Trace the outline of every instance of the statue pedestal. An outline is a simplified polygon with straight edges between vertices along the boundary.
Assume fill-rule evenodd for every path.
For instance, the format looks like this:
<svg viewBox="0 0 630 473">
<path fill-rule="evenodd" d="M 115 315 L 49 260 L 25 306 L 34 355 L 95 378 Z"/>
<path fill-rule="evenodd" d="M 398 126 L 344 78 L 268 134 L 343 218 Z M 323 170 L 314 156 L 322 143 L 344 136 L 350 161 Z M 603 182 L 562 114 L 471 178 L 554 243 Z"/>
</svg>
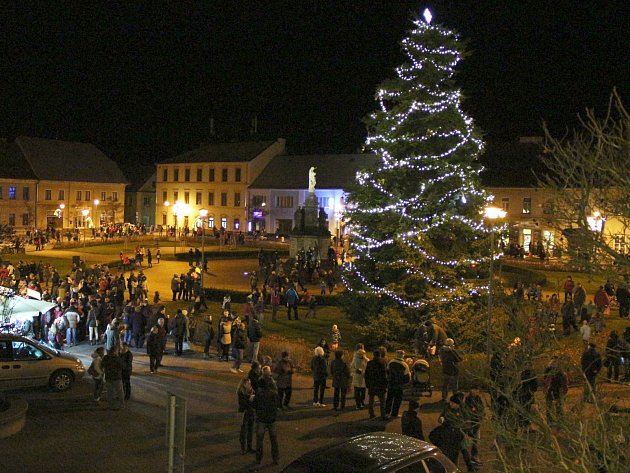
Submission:
<svg viewBox="0 0 630 473">
<path fill-rule="evenodd" d="M 298 252 L 302 249 L 317 248 L 321 259 L 327 259 L 327 252 L 330 245 L 330 232 L 328 229 L 328 224 L 327 217 L 322 208 L 320 211 L 318 200 L 314 192 L 309 192 L 305 202 L 305 205 L 296 212 L 296 219 L 293 230 L 291 234 L 290 247 L 290 257 L 295 257 Z"/>
</svg>

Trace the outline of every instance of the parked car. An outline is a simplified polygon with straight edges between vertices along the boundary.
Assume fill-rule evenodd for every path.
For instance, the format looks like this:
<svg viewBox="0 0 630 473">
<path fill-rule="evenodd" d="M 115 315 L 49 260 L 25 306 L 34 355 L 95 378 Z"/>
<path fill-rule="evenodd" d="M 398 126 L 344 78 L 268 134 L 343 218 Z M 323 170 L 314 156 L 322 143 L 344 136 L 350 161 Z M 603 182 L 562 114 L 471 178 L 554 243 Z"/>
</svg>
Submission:
<svg viewBox="0 0 630 473">
<path fill-rule="evenodd" d="M 354 437 L 336 444 L 314 450 L 305 454 L 284 468 L 283 473 L 344 473 L 348 472 L 359 473 L 377 472 L 422 473 L 457 473 L 461 471 L 435 446 L 426 442 L 400 434 L 387 432 L 375 432 Z"/>
<path fill-rule="evenodd" d="M 0 390 L 49 385 L 54 390 L 59 392 L 68 390 L 75 381 L 81 379 L 84 375 L 86 370 L 80 359 L 75 356 L 39 343 L 31 339 L 18 335 L 2 333 L 0 337 Z"/>
</svg>

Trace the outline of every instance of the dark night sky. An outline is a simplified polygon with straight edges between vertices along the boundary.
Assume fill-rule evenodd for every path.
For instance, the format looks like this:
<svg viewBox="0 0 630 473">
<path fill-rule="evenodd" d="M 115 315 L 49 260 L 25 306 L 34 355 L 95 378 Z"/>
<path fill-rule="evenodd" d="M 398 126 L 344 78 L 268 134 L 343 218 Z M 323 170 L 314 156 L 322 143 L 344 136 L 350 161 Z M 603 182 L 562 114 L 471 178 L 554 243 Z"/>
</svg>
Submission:
<svg viewBox="0 0 630 473">
<path fill-rule="evenodd" d="M 627 103 L 630 96 L 630 8 L 627 1 L 506 1 L 286 0 L 216 1 L 200 2 L 64 2 L 38 2 L 39 7 L 1 11 L 0 136 L 11 139 L 20 134 L 92 142 L 129 169 L 131 163 L 148 163 L 177 154 L 210 139 L 211 116 L 220 139 L 246 138 L 252 116 L 258 116 L 260 138 L 287 137 L 290 152 L 353 152 L 363 144 L 364 128 L 361 119 L 375 107 L 373 96 L 377 85 L 401 62 L 399 42 L 411 25 L 409 20 L 429 5 L 436 21 L 456 30 L 469 42 L 470 55 L 462 65 L 459 81 L 467 98 L 464 106 L 489 137 L 540 133 L 543 118 L 559 130 L 575 124 L 575 115 L 586 107 L 604 107 L 613 86 L 617 86 Z"/>
</svg>

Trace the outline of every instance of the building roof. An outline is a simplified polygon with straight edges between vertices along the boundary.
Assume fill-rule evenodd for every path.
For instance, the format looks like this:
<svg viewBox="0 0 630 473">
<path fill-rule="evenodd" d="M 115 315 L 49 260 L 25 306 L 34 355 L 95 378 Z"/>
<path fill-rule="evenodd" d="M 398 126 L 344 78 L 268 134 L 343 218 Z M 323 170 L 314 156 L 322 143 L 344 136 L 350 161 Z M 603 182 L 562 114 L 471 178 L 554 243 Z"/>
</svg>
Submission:
<svg viewBox="0 0 630 473">
<path fill-rule="evenodd" d="M 19 136 L 14 140 L 37 178 L 41 180 L 118 183 L 126 184 L 127 182 L 123 174 L 115 162 L 108 158 L 105 154 L 92 144 Z"/>
<path fill-rule="evenodd" d="M 33 172 L 31 168 L 19 149 L 14 143 L 7 143 L 4 139 L 0 143 L 0 178 L 11 179 L 26 179 L 37 180 L 37 176 Z"/>
<path fill-rule="evenodd" d="M 542 143 L 535 141 L 522 140 L 518 141 L 489 143 L 484 154 L 480 160 L 485 168 L 481 175 L 482 184 L 487 187 L 532 187 L 537 185 L 536 175 L 543 173 L 546 169 L 541 162 L 540 157 L 543 148 Z"/>
<path fill-rule="evenodd" d="M 356 173 L 359 169 L 373 165 L 380 158 L 373 154 L 331 154 L 329 155 L 301 155 L 297 156 L 283 155 L 274 157 L 261 173 L 249 187 L 253 189 L 308 189 L 309 167 L 316 167 L 316 189 L 345 189 L 355 178 Z"/>
<path fill-rule="evenodd" d="M 247 162 L 253 160 L 268 148 L 273 145 L 277 141 L 259 141 L 255 142 L 241 142 L 229 143 L 209 144 L 203 145 L 198 148 L 165 160 L 159 164 L 190 163 L 229 162 Z"/>
</svg>

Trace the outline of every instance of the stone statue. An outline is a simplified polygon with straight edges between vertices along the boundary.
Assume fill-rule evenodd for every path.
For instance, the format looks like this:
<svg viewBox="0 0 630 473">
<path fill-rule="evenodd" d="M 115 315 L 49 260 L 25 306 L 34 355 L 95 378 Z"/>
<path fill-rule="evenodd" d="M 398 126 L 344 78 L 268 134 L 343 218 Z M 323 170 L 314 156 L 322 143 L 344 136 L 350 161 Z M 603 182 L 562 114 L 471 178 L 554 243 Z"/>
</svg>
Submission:
<svg viewBox="0 0 630 473">
<path fill-rule="evenodd" d="M 308 190 L 310 193 L 314 193 L 316 184 L 316 167 L 311 167 L 309 170 L 309 186 Z"/>
</svg>

